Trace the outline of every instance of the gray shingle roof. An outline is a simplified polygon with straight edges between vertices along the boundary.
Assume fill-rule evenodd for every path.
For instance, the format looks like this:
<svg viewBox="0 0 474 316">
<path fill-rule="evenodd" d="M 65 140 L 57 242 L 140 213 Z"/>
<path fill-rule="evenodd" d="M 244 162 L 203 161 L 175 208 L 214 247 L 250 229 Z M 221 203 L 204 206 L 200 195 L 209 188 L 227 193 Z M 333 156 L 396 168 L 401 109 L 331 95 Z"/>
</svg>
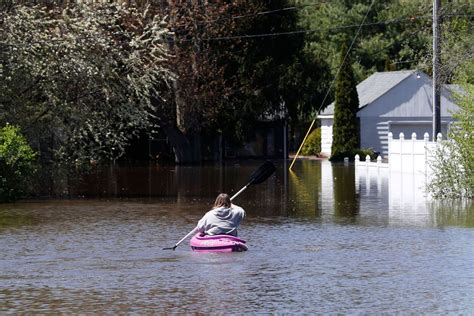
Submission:
<svg viewBox="0 0 474 316">
<path fill-rule="evenodd" d="M 357 85 L 357 90 L 359 98 L 359 109 L 371 103 L 387 92 L 412 74 L 418 70 L 404 70 L 402 71 L 382 72 L 378 72 L 373 74 L 363 81 Z M 334 115 L 334 101 L 322 112 L 321 111 L 320 115 Z"/>
</svg>

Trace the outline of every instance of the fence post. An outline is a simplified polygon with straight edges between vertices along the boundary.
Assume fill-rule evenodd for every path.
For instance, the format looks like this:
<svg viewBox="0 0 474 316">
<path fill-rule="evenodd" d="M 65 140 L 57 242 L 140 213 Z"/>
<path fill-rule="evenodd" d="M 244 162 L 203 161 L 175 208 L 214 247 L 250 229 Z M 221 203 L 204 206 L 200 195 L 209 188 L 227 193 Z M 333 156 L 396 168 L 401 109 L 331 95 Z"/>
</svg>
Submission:
<svg viewBox="0 0 474 316">
<path fill-rule="evenodd" d="M 437 136 L 437 142 L 441 142 L 443 138 L 442 134 L 440 133 L 438 133 Z"/>
<path fill-rule="evenodd" d="M 356 166 L 359 165 L 360 159 L 360 157 L 357 153 L 355 156 L 355 164 Z"/>
</svg>

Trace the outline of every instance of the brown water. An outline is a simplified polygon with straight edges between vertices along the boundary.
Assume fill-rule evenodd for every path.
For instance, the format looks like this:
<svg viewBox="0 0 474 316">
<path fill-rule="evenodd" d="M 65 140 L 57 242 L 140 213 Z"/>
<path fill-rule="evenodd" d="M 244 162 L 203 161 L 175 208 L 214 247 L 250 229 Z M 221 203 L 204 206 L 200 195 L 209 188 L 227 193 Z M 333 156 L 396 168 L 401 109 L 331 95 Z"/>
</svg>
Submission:
<svg viewBox="0 0 474 316">
<path fill-rule="evenodd" d="M 394 184 L 392 175 L 356 172 L 353 166 L 333 165 L 316 161 L 298 161 L 292 173 L 288 174 L 283 164 L 278 165 L 277 174 L 262 184 L 250 187 L 234 201 L 246 209 L 247 217 L 240 229 L 240 235 L 248 241 L 250 249 L 246 253 L 223 254 L 192 253 L 186 241 L 174 252 L 161 249 L 173 245 L 192 229 L 220 191 L 237 192 L 260 162 L 248 162 L 237 165 L 194 167 L 115 167 L 71 183 L 67 189 L 71 196 L 82 195 L 82 199 L 0 204 L 0 314 L 48 314 L 53 313 L 76 314 L 130 313 L 189 314 L 301 313 L 400 314 L 474 314 L 474 211 L 471 203 L 435 203 L 415 192 L 412 197 Z"/>
</svg>

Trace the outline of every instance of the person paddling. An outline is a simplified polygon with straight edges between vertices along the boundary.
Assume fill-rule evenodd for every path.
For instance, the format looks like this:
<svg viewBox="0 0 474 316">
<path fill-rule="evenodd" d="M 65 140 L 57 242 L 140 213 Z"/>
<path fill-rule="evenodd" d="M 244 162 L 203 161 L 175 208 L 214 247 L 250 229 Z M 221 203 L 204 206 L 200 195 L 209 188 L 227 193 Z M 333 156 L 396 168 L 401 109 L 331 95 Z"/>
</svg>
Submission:
<svg viewBox="0 0 474 316">
<path fill-rule="evenodd" d="M 228 235 L 237 236 L 237 228 L 245 216 L 245 211 L 241 207 L 231 203 L 231 199 L 229 195 L 225 193 L 220 193 L 216 199 L 213 208 L 204 215 L 198 222 L 197 227 L 198 232 L 208 235 L 219 235 L 223 234 Z"/>
</svg>

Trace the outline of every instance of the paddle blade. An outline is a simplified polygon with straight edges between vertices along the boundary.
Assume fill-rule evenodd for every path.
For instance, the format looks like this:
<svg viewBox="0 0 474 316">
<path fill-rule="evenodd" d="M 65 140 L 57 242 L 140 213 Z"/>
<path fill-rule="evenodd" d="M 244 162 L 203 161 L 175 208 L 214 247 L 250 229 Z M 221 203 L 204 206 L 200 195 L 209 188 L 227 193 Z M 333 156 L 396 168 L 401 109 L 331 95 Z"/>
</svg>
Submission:
<svg viewBox="0 0 474 316">
<path fill-rule="evenodd" d="M 175 247 L 166 247 L 161 250 L 173 250 L 174 251 L 175 250 L 177 246 L 173 246 Z"/>
<path fill-rule="evenodd" d="M 249 179 L 249 184 L 247 185 L 258 184 L 264 182 L 265 180 L 275 172 L 276 168 L 272 162 L 268 161 L 266 161 L 266 162 L 253 172 Z"/>
</svg>

